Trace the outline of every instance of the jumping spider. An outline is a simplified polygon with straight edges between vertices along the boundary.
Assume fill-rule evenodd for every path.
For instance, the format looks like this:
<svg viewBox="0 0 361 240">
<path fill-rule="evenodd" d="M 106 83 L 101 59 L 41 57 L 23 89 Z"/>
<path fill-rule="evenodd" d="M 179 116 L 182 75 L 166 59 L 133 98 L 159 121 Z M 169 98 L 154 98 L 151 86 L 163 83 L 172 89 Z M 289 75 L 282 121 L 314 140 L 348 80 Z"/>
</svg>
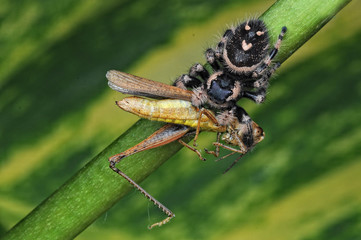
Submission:
<svg viewBox="0 0 361 240">
<path fill-rule="evenodd" d="M 287 28 L 283 27 L 273 48 L 270 50 L 270 41 L 266 26 L 262 20 L 254 19 L 241 23 L 237 27 L 226 30 L 221 40 L 215 49 L 206 49 L 205 55 L 208 63 L 212 69 L 211 75 L 201 64 L 196 64 L 190 68 L 189 74 L 185 74 L 179 77 L 174 83 L 175 86 L 185 89 L 192 88 L 194 93 L 192 99 L 192 104 L 197 107 L 208 105 L 215 110 L 220 111 L 232 108 L 240 98 L 245 97 L 250 99 L 257 103 L 262 103 L 265 99 L 268 83 L 271 76 L 280 65 L 280 63 L 276 63 L 272 64 L 272 59 L 276 56 Z"/>
</svg>

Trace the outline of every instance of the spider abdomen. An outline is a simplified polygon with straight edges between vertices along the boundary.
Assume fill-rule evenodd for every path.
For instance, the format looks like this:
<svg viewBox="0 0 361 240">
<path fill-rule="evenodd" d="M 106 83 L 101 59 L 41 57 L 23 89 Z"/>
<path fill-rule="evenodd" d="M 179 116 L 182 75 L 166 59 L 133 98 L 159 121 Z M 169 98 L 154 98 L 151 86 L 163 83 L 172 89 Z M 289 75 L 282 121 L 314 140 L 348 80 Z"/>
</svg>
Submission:
<svg viewBox="0 0 361 240">
<path fill-rule="evenodd" d="M 227 65 L 228 69 L 236 73 L 239 73 L 251 70 L 261 63 L 268 53 L 269 43 L 269 38 L 265 24 L 260 20 L 249 20 L 239 25 L 223 37 L 222 41 L 224 44 L 223 58 Z"/>
</svg>

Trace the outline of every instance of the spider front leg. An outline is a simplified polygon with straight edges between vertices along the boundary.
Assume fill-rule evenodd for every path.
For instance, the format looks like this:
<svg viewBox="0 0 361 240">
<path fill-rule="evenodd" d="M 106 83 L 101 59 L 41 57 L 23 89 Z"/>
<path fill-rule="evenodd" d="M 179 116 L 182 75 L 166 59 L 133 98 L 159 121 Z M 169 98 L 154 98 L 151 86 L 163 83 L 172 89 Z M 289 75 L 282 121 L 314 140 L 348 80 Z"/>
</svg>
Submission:
<svg viewBox="0 0 361 240">
<path fill-rule="evenodd" d="M 234 31 L 230 29 L 227 29 L 222 37 L 221 41 L 218 44 L 215 51 L 215 54 L 218 59 L 221 59 L 223 55 L 223 52 L 225 47 L 225 43 L 234 35 Z"/>
<path fill-rule="evenodd" d="M 190 68 L 189 72 L 189 76 L 192 77 L 196 78 L 199 77 L 204 81 L 209 78 L 210 74 L 209 73 L 201 64 L 197 63 Z"/>
<path fill-rule="evenodd" d="M 207 61 L 210 65 L 212 68 L 214 73 L 215 72 L 220 71 L 222 68 L 221 64 L 218 62 L 220 57 L 218 53 L 215 51 L 218 51 L 211 48 L 210 48 L 206 50 L 205 55 Z"/>
<path fill-rule="evenodd" d="M 233 32 L 230 28 L 229 30 L 228 28 L 222 37 L 221 41 L 218 44 L 215 50 L 211 48 L 207 49 L 205 53 L 206 59 L 207 61 L 211 66 L 213 68 L 214 72 L 222 70 L 224 62 L 223 59 L 223 53 L 225 45 L 225 42 L 227 42 L 229 38 L 233 36 L 234 33 Z"/>
<path fill-rule="evenodd" d="M 174 81 L 173 86 L 175 86 L 179 88 L 187 90 L 189 88 L 197 87 L 202 85 L 202 82 L 198 79 L 194 77 L 192 77 L 187 74 L 183 74 Z"/>
</svg>

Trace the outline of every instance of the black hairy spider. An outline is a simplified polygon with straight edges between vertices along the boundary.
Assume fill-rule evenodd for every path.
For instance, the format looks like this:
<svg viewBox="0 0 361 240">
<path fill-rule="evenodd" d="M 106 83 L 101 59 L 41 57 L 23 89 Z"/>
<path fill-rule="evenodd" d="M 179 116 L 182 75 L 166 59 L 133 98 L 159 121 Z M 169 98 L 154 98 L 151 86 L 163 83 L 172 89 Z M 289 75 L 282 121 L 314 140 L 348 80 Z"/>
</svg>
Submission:
<svg viewBox="0 0 361 240">
<path fill-rule="evenodd" d="M 205 55 L 208 63 L 212 69 L 212 73 L 210 73 L 200 64 L 196 64 L 190 68 L 189 74 L 185 74 L 179 77 L 174 83 L 174 85 L 184 89 L 189 88 L 193 88 L 193 93 L 192 104 L 197 107 L 207 104 L 212 108 L 217 110 L 228 109 L 234 106 L 240 98 L 245 97 L 250 99 L 257 103 L 264 102 L 269 80 L 273 73 L 280 65 L 280 63 L 271 64 L 279 49 L 284 35 L 287 29 L 283 27 L 277 41 L 272 49 L 270 49 L 270 41 L 266 26 L 262 20 L 254 19 L 241 23 L 237 27 L 226 30 L 221 40 L 215 49 L 207 49 Z"/>
</svg>

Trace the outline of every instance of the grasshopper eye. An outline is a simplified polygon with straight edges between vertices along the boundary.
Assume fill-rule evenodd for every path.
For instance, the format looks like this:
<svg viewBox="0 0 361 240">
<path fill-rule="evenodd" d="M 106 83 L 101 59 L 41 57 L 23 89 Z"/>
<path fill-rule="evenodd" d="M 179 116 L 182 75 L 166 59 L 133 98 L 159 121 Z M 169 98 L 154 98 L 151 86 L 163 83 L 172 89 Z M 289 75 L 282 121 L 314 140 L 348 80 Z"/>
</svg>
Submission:
<svg viewBox="0 0 361 240">
<path fill-rule="evenodd" d="M 263 140 L 265 136 L 265 133 L 262 128 L 257 126 L 257 127 L 254 128 L 253 132 L 253 136 L 255 140 L 255 142 L 259 142 Z"/>
</svg>

